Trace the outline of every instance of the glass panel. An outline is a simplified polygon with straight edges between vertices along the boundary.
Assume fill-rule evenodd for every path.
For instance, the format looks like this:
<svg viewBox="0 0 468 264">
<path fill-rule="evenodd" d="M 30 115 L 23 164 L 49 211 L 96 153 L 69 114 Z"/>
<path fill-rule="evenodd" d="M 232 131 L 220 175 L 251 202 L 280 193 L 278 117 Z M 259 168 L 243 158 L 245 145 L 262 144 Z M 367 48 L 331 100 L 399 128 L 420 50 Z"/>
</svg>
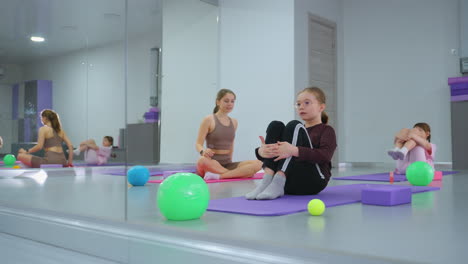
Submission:
<svg viewBox="0 0 468 264">
<path fill-rule="evenodd" d="M 199 0 L 152 0 L 151 8 L 142 10 L 136 5 L 129 2 L 128 90 L 127 135 L 128 165 L 143 165 L 149 169 L 152 181 L 159 181 L 174 172 L 183 171 L 195 172 L 195 163 L 199 156 L 195 149 L 195 141 L 201 120 L 213 110 L 215 97 L 218 87 L 217 81 L 218 75 L 218 6 Z M 129 187 L 127 193 L 127 220 L 139 222 L 147 220 L 151 223 L 160 215 L 156 203 L 156 195 L 159 185 L 154 182 L 138 187 Z M 139 26 L 142 34 L 132 36 L 132 27 Z M 141 19 L 149 13 L 153 14 L 146 20 Z"/>
<path fill-rule="evenodd" d="M 143 164 L 148 165 L 160 163 L 160 154 L 159 150 L 160 142 L 160 130 L 161 100 L 159 87 L 160 83 L 162 32 L 162 0 L 145 0 L 143 1 L 129 1 L 128 10 L 128 56 L 127 109 L 126 144 L 129 164 Z"/>
<path fill-rule="evenodd" d="M 125 1 L 105 0 L 96 1 L 50 0 L 31 0 L 27 1 L 7 0 L 2 2 L 0 14 L 0 135 L 3 139 L 3 146 L 0 150 L 0 158 L 9 154 L 14 155 L 20 161 L 9 166 L 0 164 L 0 200 L 2 204 L 13 207 L 44 209 L 64 213 L 110 219 L 123 219 L 125 215 L 125 177 L 113 177 L 105 172 L 108 167 L 96 166 L 102 159 L 85 160 L 84 151 L 73 157 L 73 168 L 63 168 L 62 165 L 68 165 L 68 144 L 54 142 L 55 130 L 59 138 L 64 138 L 63 130 L 73 146 L 77 149 L 84 140 L 94 139 L 97 146 L 101 146 L 104 135 L 118 139 L 120 129 L 125 126 L 125 79 Z M 53 129 L 53 115 L 41 120 L 41 112 L 45 109 L 51 109 L 58 114 L 61 122 L 61 130 Z M 125 157 L 116 149 L 117 157 L 109 159 L 108 163 L 125 162 Z M 32 156 L 46 159 L 33 158 L 28 154 L 18 155 L 21 148 L 31 152 Z M 43 122 L 50 128 L 41 128 Z M 42 134 L 46 140 L 40 141 Z M 87 146 L 93 146 L 89 140 Z"/>
</svg>

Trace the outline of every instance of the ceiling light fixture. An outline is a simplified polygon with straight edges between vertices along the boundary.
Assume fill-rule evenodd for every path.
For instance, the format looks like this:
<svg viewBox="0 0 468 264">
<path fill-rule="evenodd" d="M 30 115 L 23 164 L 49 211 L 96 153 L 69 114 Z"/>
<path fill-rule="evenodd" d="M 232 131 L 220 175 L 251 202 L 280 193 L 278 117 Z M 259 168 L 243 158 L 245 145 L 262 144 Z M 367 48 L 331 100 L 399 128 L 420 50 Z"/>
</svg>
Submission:
<svg viewBox="0 0 468 264">
<path fill-rule="evenodd" d="M 31 41 L 36 42 L 43 42 L 46 40 L 42 37 L 34 36 L 31 36 Z"/>
</svg>

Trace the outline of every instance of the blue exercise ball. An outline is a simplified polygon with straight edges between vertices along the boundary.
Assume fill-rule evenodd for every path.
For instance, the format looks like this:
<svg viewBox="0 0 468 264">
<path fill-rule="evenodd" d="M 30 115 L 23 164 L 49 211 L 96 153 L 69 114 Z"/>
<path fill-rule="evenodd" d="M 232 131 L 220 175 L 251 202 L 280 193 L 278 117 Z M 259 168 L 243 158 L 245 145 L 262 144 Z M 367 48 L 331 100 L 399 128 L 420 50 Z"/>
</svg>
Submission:
<svg viewBox="0 0 468 264">
<path fill-rule="evenodd" d="M 134 186 L 144 186 L 148 181 L 150 176 L 150 172 L 149 169 L 143 166 L 139 165 L 131 167 L 128 171 L 127 176 L 127 178 L 129 183 Z"/>
</svg>

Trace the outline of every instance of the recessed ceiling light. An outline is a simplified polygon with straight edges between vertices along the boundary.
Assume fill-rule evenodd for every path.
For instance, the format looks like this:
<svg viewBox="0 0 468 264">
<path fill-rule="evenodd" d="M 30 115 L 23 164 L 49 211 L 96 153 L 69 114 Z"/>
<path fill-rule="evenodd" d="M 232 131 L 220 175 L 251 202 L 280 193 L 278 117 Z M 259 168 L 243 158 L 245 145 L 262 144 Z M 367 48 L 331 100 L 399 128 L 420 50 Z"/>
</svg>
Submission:
<svg viewBox="0 0 468 264">
<path fill-rule="evenodd" d="M 45 39 L 42 37 L 35 36 L 31 36 L 31 41 L 36 42 L 43 42 Z"/>
</svg>

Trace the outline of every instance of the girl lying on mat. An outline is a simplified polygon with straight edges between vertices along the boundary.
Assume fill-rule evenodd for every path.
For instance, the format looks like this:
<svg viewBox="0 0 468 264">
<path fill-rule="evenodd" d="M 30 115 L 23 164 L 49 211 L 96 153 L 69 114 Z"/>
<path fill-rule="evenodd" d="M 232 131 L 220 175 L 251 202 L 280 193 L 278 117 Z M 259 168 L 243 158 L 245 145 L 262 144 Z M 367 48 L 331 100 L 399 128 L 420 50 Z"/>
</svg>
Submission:
<svg viewBox="0 0 468 264">
<path fill-rule="evenodd" d="M 84 152 L 84 159 L 87 164 L 94 164 L 101 165 L 106 163 L 111 155 L 112 150 L 113 146 L 113 136 L 103 136 L 102 146 L 98 147 L 94 139 L 87 140 L 80 143 L 80 147 L 72 152 L 76 155 L 80 155 L 81 152 Z"/>
<path fill-rule="evenodd" d="M 261 169 L 261 162 L 256 160 L 252 160 L 237 162 L 232 162 L 233 147 L 236 129 L 238 124 L 237 120 L 228 116 L 233 109 L 236 97 L 233 91 L 226 89 L 221 89 L 218 93 L 216 99 L 216 105 L 212 115 L 205 116 L 200 126 L 196 143 L 196 148 L 200 155 L 197 164 L 197 173 L 206 180 L 210 180 L 234 178 L 247 178 L 252 176 Z M 203 147 L 206 140 L 206 148 Z"/>
<path fill-rule="evenodd" d="M 433 162 L 435 154 L 436 146 L 430 142 L 431 136 L 431 131 L 430 126 L 426 123 L 416 123 L 412 129 L 404 128 L 397 133 L 394 139 L 394 148 L 387 152 L 396 162 L 396 166 L 395 173 L 400 174 L 405 174 L 407 167 L 415 161 L 423 161 L 428 163 L 434 168 Z"/>
<path fill-rule="evenodd" d="M 275 199 L 285 194 L 300 195 L 310 195 L 317 194 L 326 187 L 331 176 L 331 160 L 337 146 L 335 132 L 331 126 L 327 125 L 328 117 L 324 111 L 326 100 L 325 94 L 319 87 L 309 87 L 298 93 L 296 105 L 297 113 L 305 123 L 294 120 L 285 125 L 279 121 L 272 121 L 266 131 L 266 138 L 260 136 L 261 146 L 256 149 L 257 158 L 263 161 L 263 166 L 265 173 L 261 182 L 255 189 L 244 196 L 248 199 Z"/>
<path fill-rule="evenodd" d="M 70 152 L 73 148 L 72 143 L 71 142 L 62 128 L 58 114 L 52 110 L 46 109 L 41 112 L 41 119 L 43 126 L 39 128 L 37 144 L 28 150 L 21 148 L 18 152 L 18 160 L 29 167 L 38 168 L 43 164 L 61 164 L 65 166 L 72 164 L 73 158 L 73 154 L 68 154 L 68 163 L 63 151 L 62 144 L 63 140 L 67 145 Z M 38 151 L 44 148 L 45 152 L 45 156 L 43 158 L 29 154 Z"/>
</svg>

